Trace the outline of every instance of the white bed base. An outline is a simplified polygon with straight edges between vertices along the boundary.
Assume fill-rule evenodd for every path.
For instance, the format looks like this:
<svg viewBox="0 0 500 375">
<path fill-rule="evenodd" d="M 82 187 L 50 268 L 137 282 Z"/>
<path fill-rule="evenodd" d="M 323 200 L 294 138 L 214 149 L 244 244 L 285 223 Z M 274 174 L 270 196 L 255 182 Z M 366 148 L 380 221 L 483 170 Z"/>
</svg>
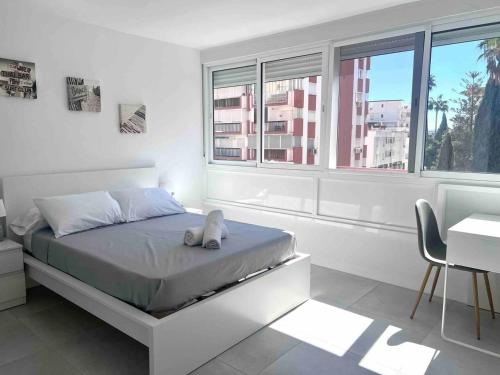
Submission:
<svg viewBox="0 0 500 375">
<path fill-rule="evenodd" d="M 142 343 L 149 348 L 149 375 L 183 375 L 187 374 L 307 300 L 310 292 L 310 256 L 300 254 L 295 258 L 271 270 L 262 273 L 161 319 L 156 318 L 90 286 L 69 275 L 41 262 L 27 254 L 24 259 L 27 275 L 32 279 L 43 285 Z M 153 186 L 157 184 L 157 173 L 154 167 L 124 170 L 83 172 L 15 177 L 9 177 L 3 180 L 4 197 L 8 213 L 7 221 L 11 222 L 14 217 L 11 212 L 18 214 L 30 208 L 34 197 L 44 195 L 54 195 L 96 190 L 116 189 L 131 186 Z"/>
<path fill-rule="evenodd" d="M 25 263 L 28 276 L 140 342 L 149 348 L 149 375 L 183 375 L 189 373 L 229 348 L 299 305 L 309 298 L 310 286 L 310 255 L 299 254 L 297 258 L 187 307 L 163 318 L 158 319 L 86 284 L 69 275 L 43 263 L 29 255 L 25 255 Z"/>
</svg>

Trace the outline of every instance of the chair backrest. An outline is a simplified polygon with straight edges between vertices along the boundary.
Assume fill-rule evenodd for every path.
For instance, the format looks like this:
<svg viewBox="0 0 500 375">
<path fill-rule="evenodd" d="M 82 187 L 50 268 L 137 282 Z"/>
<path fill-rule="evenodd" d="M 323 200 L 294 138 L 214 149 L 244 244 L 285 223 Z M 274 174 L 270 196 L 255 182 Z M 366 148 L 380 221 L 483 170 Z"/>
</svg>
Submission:
<svg viewBox="0 0 500 375">
<path fill-rule="evenodd" d="M 434 255 L 436 250 L 442 248 L 445 246 L 441 238 L 436 218 L 431 206 L 425 199 L 418 199 L 415 205 L 418 233 L 418 244 L 420 253 L 425 260 L 432 261 L 436 259 Z"/>
</svg>

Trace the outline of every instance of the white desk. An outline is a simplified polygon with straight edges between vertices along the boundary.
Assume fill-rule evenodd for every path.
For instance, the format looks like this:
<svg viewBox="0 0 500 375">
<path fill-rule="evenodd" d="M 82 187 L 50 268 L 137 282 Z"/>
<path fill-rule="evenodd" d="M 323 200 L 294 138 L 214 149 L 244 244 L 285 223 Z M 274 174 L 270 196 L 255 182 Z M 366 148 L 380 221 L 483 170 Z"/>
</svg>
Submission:
<svg viewBox="0 0 500 375">
<path fill-rule="evenodd" d="M 448 265 L 459 265 L 493 272 L 500 273 L 500 216 L 477 214 L 473 214 L 448 229 L 447 242 L 447 260 L 445 271 L 441 335 L 443 339 L 471 349 L 477 350 L 500 358 L 500 353 L 495 353 L 466 343 L 449 338 L 445 334 L 446 300 L 448 269 Z"/>
</svg>

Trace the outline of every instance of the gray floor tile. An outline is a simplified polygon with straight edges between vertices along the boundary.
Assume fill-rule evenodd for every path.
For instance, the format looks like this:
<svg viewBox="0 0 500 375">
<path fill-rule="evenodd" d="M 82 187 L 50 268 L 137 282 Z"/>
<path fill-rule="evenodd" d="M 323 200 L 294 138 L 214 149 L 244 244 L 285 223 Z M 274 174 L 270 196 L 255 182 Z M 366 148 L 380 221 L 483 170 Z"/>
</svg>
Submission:
<svg viewBox="0 0 500 375">
<path fill-rule="evenodd" d="M 430 304 L 423 298 L 414 320 L 408 319 L 416 296 L 414 291 L 368 280 L 319 267 L 312 267 L 312 300 L 304 304 L 195 371 L 193 375 L 322 374 L 379 374 L 428 375 L 441 374 L 476 375 L 496 374 L 500 365 L 499 359 L 443 341 L 440 336 L 441 301 L 438 297 Z M 148 374 L 148 349 L 141 344 L 70 303 L 41 287 L 29 292 L 28 305 L 0 312 L 0 374 L 45 375 L 72 374 L 81 375 Z M 451 336 L 475 344 L 473 308 L 451 301 L 449 308 L 447 333 Z M 482 340 L 478 343 L 493 351 L 500 351 L 500 319 L 492 321 L 487 311 L 481 311 Z"/>
<path fill-rule="evenodd" d="M 66 302 L 63 298 L 46 288 L 42 286 L 30 288 L 27 291 L 27 303 L 10 309 L 9 310 L 14 316 L 19 317 L 27 316 L 27 315 L 45 310 L 55 305 Z"/>
<path fill-rule="evenodd" d="M 392 285 L 382 283 L 371 291 L 354 304 L 347 309 L 376 319 L 382 319 L 390 322 L 400 328 L 405 328 L 412 329 L 414 333 L 420 331 L 421 340 L 425 337 L 435 325 L 439 323 L 441 318 L 442 302 L 441 298 L 434 298 L 432 302 L 428 302 L 427 298 L 423 297 L 416 312 L 414 319 L 409 318 L 415 302 L 417 292 L 412 290 L 407 289 Z M 450 301 L 450 305 L 456 303 Z"/>
<path fill-rule="evenodd" d="M 66 360 L 56 353 L 45 350 L 34 354 L 0 366 L 0 374 L 5 375 L 83 375 L 79 370 L 69 364 Z"/>
<path fill-rule="evenodd" d="M 14 319 L 10 319 L 5 315 L 0 315 L 0 319 L 2 322 L 0 326 L 0 365 L 4 364 L 35 353 L 40 350 L 44 346 L 42 341 L 36 336 L 25 326 L 19 321 Z"/>
<path fill-rule="evenodd" d="M 456 372 L 451 372 L 459 374 L 490 375 L 499 374 L 500 364 L 500 359 L 466 348 L 457 345 L 443 340 L 440 335 L 440 330 L 437 326 L 424 340 L 421 344 L 435 349 L 439 351 L 437 359 L 430 364 L 430 371 L 437 367 L 454 368 Z M 499 347 L 496 351 L 500 351 Z"/>
<path fill-rule="evenodd" d="M 203 366 L 194 371 L 189 375 L 246 375 L 241 372 L 226 364 L 218 359 L 214 359 Z"/>
<path fill-rule="evenodd" d="M 447 303 L 447 307 L 445 333 L 451 338 L 465 342 L 469 344 L 482 347 L 483 349 L 500 352 L 500 320 L 497 314 L 496 319 L 492 319 L 489 311 L 485 310 L 480 310 L 480 318 L 481 340 L 477 341 L 475 326 L 475 313 L 473 307 L 458 303 L 452 304 Z M 440 329 L 440 324 L 434 328 L 433 332 L 438 333 Z"/>
<path fill-rule="evenodd" d="M 326 303 L 339 307 L 348 307 L 354 303 L 377 286 L 380 282 L 336 271 L 323 267 L 311 265 L 311 298 Z"/>
<path fill-rule="evenodd" d="M 19 317 L 19 320 L 35 333 L 42 340 L 50 344 L 59 344 L 63 343 L 67 340 L 73 338 L 86 330 L 105 324 L 104 322 L 76 306 L 70 303 L 65 302 L 46 309 Z"/>
<path fill-rule="evenodd" d="M 131 338 L 110 326 L 109 325 L 89 330 L 73 339 L 65 341 L 63 345 L 56 346 L 56 349 L 67 359 L 69 363 L 80 369 L 82 373 L 90 375 L 114 375 L 137 375 L 148 374 L 149 369 L 148 356 L 148 348 Z"/>
<path fill-rule="evenodd" d="M 227 364 L 240 371 L 248 375 L 254 375 L 259 374 L 266 367 L 292 348 L 300 342 L 291 337 L 269 328 L 265 328 L 233 347 L 219 356 L 218 358 Z"/>
<path fill-rule="evenodd" d="M 310 345 L 306 344 L 300 344 L 288 352 L 263 371 L 260 375 L 329 375 L 333 374 L 352 375 L 361 375 L 376 374 L 358 365 L 362 357 L 348 353 L 341 357 Z"/>
</svg>

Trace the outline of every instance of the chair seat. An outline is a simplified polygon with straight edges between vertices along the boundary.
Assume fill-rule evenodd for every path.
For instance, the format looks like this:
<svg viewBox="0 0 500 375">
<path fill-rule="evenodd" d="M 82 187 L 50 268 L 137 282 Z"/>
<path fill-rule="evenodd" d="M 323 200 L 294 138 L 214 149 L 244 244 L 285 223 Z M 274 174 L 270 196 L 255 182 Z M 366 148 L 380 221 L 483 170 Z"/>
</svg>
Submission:
<svg viewBox="0 0 500 375">
<path fill-rule="evenodd" d="M 432 265 L 440 267 L 446 265 L 446 260 L 447 246 L 443 243 L 442 245 L 433 247 L 430 252 L 430 257 L 425 257 Z M 450 263 L 449 268 L 470 272 L 483 273 L 487 273 L 488 271 L 457 265 L 451 265 Z"/>
</svg>

